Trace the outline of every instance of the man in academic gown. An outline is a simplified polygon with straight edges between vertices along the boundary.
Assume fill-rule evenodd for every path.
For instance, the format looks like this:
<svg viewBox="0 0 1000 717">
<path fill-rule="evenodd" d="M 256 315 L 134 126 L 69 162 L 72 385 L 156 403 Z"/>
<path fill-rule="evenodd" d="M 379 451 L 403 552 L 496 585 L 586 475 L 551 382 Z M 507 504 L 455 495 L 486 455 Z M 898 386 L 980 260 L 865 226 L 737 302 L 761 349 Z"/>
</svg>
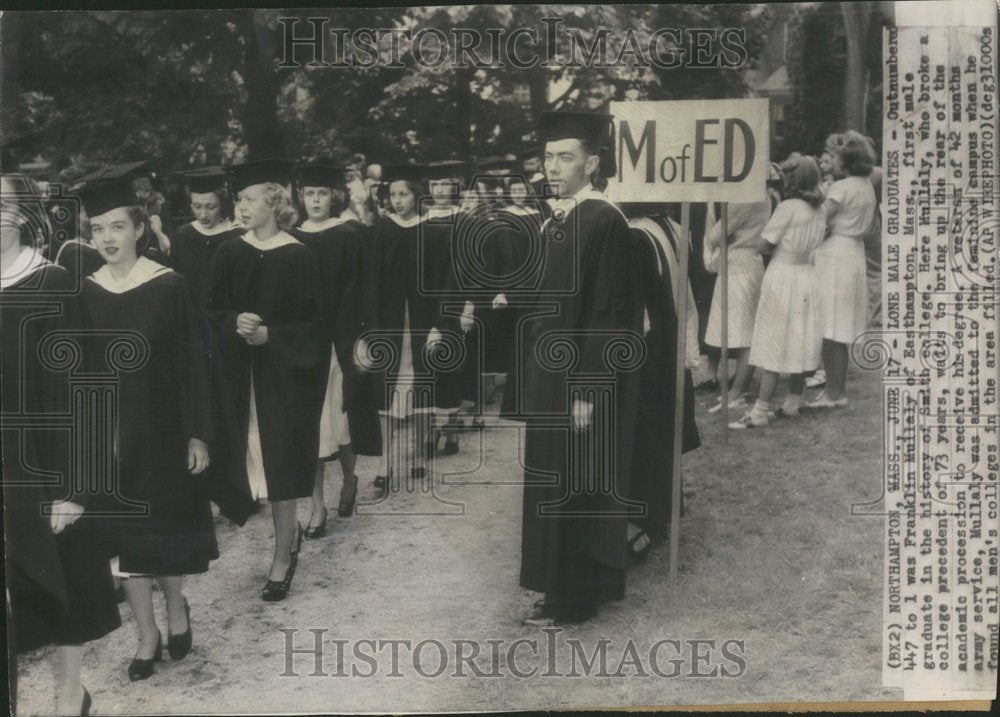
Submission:
<svg viewBox="0 0 1000 717">
<path fill-rule="evenodd" d="M 626 395 L 642 356 L 641 321 L 637 317 L 632 275 L 631 239 L 624 215 L 591 184 L 599 178 L 601 149 L 609 137 L 610 115 L 565 112 L 544 114 L 541 125 L 547 179 L 558 197 L 553 215 L 541 228 L 545 255 L 538 290 L 538 305 L 520 326 L 517 339 L 523 344 L 523 369 L 519 378 L 519 414 L 526 424 L 523 461 L 525 470 L 520 586 L 545 594 L 525 624 L 538 625 L 581 622 L 593 616 L 601 603 L 623 597 L 627 561 L 626 520 L 642 508 L 626 502 L 629 450 L 619 445 L 632 431 L 625 419 L 636 411 Z"/>
</svg>

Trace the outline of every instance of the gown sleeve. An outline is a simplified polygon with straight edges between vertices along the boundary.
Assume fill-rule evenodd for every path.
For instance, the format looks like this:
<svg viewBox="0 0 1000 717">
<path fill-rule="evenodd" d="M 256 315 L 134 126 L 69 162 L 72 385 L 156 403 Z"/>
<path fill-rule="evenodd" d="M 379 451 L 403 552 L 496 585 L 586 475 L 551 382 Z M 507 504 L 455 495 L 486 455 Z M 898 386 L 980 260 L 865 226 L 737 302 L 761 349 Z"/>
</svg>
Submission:
<svg viewBox="0 0 1000 717">
<path fill-rule="evenodd" d="M 610 334 L 628 330 L 641 330 L 633 321 L 632 310 L 635 301 L 632 274 L 631 239 L 626 221 L 615 210 L 605 210 L 584 230 L 593 233 L 589 238 L 592 248 L 583 278 L 585 284 L 593 287 L 588 300 L 582 308 L 579 326 L 588 333 L 581 337 L 580 371 L 590 373 L 603 373 L 607 371 L 605 350 Z"/>
<path fill-rule="evenodd" d="M 265 319 L 268 335 L 267 348 L 278 355 L 280 361 L 301 370 L 314 368 L 320 360 L 320 308 L 323 303 L 319 270 L 312 251 L 304 247 L 296 261 L 292 263 L 293 271 L 287 279 L 296 289 L 288 315 L 289 319 L 279 323 L 268 323 Z M 235 332 L 235 316 L 232 327 Z"/>
<path fill-rule="evenodd" d="M 62 489 L 52 491 L 49 497 L 53 500 L 66 500 L 82 506 L 86 509 L 91 502 L 92 492 L 86 489 L 82 482 L 67 474 L 73 467 L 68 439 L 65 433 L 57 431 L 44 431 L 41 436 L 42 446 L 40 453 L 43 468 L 63 474 Z M 46 332 L 53 330 L 77 331 L 83 326 L 82 308 L 77 293 L 69 293 L 76 287 L 68 272 L 61 270 L 46 270 L 45 290 L 58 292 L 63 295 L 59 298 L 61 317 L 45 323 Z M 29 383 L 39 402 L 34 411 L 61 412 L 68 386 L 64 377 L 56 380 L 50 375 L 40 376 Z M 73 491 L 73 486 L 85 488 L 81 491 Z M 40 341 L 45 335 L 39 334 Z"/>
<path fill-rule="evenodd" d="M 224 335 L 229 336 L 236 334 L 236 320 L 239 313 L 232 304 L 232 290 L 229 277 L 231 269 L 230 265 L 236 257 L 230 258 L 230 240 L 223 244 L 212 259 L 210 271 L 210 287 L 207 293 L 205 311 L 215 330 Z"/>
<path fill-rule="evenodd" d="M 176 291 L 176 308 L 178 355 L 182 385 L 179 387 L 181 396 L 180 402 L 185 435 L 188 439 L 197 438 L 205 442 L 211 442 L 210 427 L 209 383 L 206 369 L 208 365 L 203 336 L 202 319 L 194 300 L 190 286 L 186 280 L 182 280 Z"/>
</svg>

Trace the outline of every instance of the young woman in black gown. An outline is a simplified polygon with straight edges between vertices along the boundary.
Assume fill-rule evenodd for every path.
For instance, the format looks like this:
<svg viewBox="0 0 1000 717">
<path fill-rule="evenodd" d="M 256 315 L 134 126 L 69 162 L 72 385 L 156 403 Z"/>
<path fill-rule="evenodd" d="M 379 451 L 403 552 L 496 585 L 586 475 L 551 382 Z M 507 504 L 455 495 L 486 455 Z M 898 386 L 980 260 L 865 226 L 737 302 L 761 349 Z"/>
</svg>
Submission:
<svg viewBox="0 0 1000 717">
<path fill-rule="evenodd" d="M 455 256 L 460 234 L 465 228 L 467 215 L 459 206 L 465 166 L 460 160 L 444 160 L 428 164 L 426 171 L 431 202 L 427 204 L 421 249 L 423 272 L 421 283 L 435 310 L 435 322 L 439 327 L 462 332 L 466 357 L 456 372 L 442 372 L 436 379 L 435 413 L 438 429 L 424 446 L 425 457 L 429 457 L 438 451 L 438 443 L 441 436 L 446 437 L 441 455 L 453 455 L 459 452 L 459 432 L 462 427 L 459 417 L 462 408 L 475 409 L 478 392 L 478 331 L 474 329 L 473 306 L 458 289 L 458 280 Z M 452 304 L 453 309 L 465 300 L 460 318 L 443 311 L 444 303 Z"/>
<path fill-rule="evenodd" d="M 229 487 L 227 515 L 242 524 L 258 499 L 270 501 L 275 532 L 273 558 L 261 595 L 269 603 L 286 598 L 296 570 L 303 531 L 297 520 L 297 500 L 312 495 L 319 444 L 319 426 L 327 373 L 321 361 L 324 344 L 319 325 L 322 298 L 317 255 L 288 233 L 298 217 L 287 184 L 289 167 L 278 160 L 260 160 L 232 168 L 237 215 L 246 233 L 225 243 L 217 251 L 212 266 L 208 307 L 212 328 L 212 388 L 216 476 Z"/>
<path fill-rule="evenodd" d="M 358 355 L 371 357 L 379 355 L 393 357 L 392 365 L 378 368 L 383 372 L 379 385 L 381 411 L 387 416 L 383 432 L 383 457 L 375 487 L 388 493 L 391 478 L 399 475 L 404 463 L 410 465 L 409 478 L 421 480 L 426 476 L 426 446 L 433 411 L 438 407 L 454 408 L 457 404 L 455 371 L 441 373 L 428 362 L 429 354 L 441 340 L 449 342 L 442 354 L 460 355 L 461 348 L 454 344 L 454 333 L 443 322 L 439 308 L 440 296 L 433 292 L 443 263 L 434 260 L 435 252 L 424 245 L 443 246 L 439 236 L 429 237 L 425 217 L 418 212 L 419 201 L 425 192 L 423 184 L 424 168 L 412 166 L 386 167 L 385 174 L 393 213 L 383 218 L 375 227 L 375 246 L 379 256 L 378 279 L 378 328 L 392 345 L 391 351 L 384 345 L 377 350 L 365 342 Z M 432 385 L 435 393 L 433 400 L 423 392 Z"/>
<path fill-rule="evenodd" d="M 187 185 L 190 208 L 195 219 L 180 227 L 172 239 L 170 256 L 172 267 L 187 279 L 200 307 L 206 303 L 208 290 L 211 261 L 218 248 L 227 240 L 241 234 L 241 229 L 232 223 L 233 205 L 227 185 L 227 175 L 220 170 L 206 172 L 190 173 L 187 177 Z"/>
<path fill-rule="evenodd" d="M 338 511 L 339 517 L 348 517 L 353 514 L 359 480 L 354 472 L 357 454 L 374 456 L 381 455 L 381 435 L 371 376 L 358 370 L 354 363 L 354 346 L 361 334 L 375 324 L 375 310 L 372 253 L 365 235 L 366 227 L 358 221 L 337 217 L 346 202 L 346 193 L 337 188 L 340 172 L 333 166 L 307 165 L 297 169 L 298 197 L 307 217 L 290 233 L 314 251 L 319 261 L 323 298 L 321 329 L 325 339 L 323 362 L 328 369 L 320 427 L 319 451 L 312 497 L 312 513 L 304 537 L 312 540 L 326 534 L 327 510 L 324 497 L 325 463 L 334 454 L 338 455 L 343 475 Z"/>
<path fill-rule="evenodd" d="M 113 632 L 121 623 L 115 600 L 108 555 L 100 549 L 98 536 L 91 519 L 84 516 L 91 497 L 90 492 L 70 489 L 71 465 L 69 440 L 64 431 L 26 430 L 17 426 L 18 420 L 45 415 L 69 415 L 71 410 L 67 367 L 53 366 L 42 340 L 52 332 L 80 329 L 80 314 L 75 281 L 64 269 L 45 260 L 40 253 L 32 218 L 32 207 L 21 206 L 22 197 L 13 196 L 8 176 L 0 177 L 0 325 L 2 329 L 3 463 L 5 566 L 8 591 L 8 645 L 11 658 L 49 644 L 56 644 L 56 714 L 88 714 L 92 699 L 80 680 L 84 644 Z M 16 667 L 11 659 L 13 707 L 16 700 Z M 62 477 L 58 486 L 43 478 L 52 474 Z"/>
<path fill-rule="evenodd" d="M 93 243 L 107 263 L 84 281 L 81 296 L 85 326 L 91 332 L 89 358 L 95 370 L 106 369 L 112 354 L 103 335 L 127 331 L 140 338 L 144 360 L 117 375 L 117 424 L 115 428 L 117 492 L 100 498 L 104 519 L 123 576 L 127 576 L 124 589 L 137 623 L 140 645 L 127 673 L 132 680 L 148 679 L 154 672 L 154 663 L 162 659 L 162 637 L 155 622 L 152 594 L 154 577 L 165 597 L 168 622 L 168 651 L 173 659 L 182 659 L 191 649 L 192 635 L 188 603 L 182 592 L 182 575 L 204 573 L 218 554 L 210 503 L 203 493 L 201 474 L 208 465 L 209 404 L 203 327 L 188 284 L 181 275 L 139 254 L 146 218 L 127 179 L 88 188 L 80 194 L 90 220 Z"/>
</svg>

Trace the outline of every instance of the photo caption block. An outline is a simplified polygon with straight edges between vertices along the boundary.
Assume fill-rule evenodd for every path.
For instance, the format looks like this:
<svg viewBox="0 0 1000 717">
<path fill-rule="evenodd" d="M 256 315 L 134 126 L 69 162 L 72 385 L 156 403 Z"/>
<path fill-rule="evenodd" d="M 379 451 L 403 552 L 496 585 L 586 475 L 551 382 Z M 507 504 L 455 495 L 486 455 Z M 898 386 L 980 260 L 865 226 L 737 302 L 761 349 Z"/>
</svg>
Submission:
<svg viewBox="0 0 1000 717">
<path fill-rule="evenodd" d="M 998 281 L 997 245 L 1000 228 L 998 194 L 996 72 L 997 25 L 888 28 L 884 35 L 883 307 L 885 455 L 885 587 L 883 613 L 883 685 L 904 690 L 904 699 L 992 699 L 997 679 L 1000 524 L 998 517 L 997 293 Z"/>
</svg>

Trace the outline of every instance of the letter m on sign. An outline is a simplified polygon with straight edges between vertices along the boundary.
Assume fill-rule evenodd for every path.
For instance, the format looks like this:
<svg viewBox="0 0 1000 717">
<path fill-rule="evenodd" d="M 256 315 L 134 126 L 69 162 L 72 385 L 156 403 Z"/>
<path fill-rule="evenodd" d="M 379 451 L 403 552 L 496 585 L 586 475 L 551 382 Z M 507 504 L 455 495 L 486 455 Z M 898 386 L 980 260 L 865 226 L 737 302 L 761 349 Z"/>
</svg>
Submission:
<svg viewBox="0 0 1000 717">
<path fill-rule="evenodd" d="M 633 170 L 637 168 L 644 152 L 646 160 L 645 182 L 654 183 L 656 164 L 655 158 L 656 136 L 656 123 L 654 119 L 649 119 L 644 124 L 642 132 L 637 146 L 632 134 L 630 123 L 626 121 L 621 122 L 617 152 L 619 164 L 618 169 L 618 176 L 622 176 L 622 164 L 625 160 L 626 152 Z"/>
</svg>

